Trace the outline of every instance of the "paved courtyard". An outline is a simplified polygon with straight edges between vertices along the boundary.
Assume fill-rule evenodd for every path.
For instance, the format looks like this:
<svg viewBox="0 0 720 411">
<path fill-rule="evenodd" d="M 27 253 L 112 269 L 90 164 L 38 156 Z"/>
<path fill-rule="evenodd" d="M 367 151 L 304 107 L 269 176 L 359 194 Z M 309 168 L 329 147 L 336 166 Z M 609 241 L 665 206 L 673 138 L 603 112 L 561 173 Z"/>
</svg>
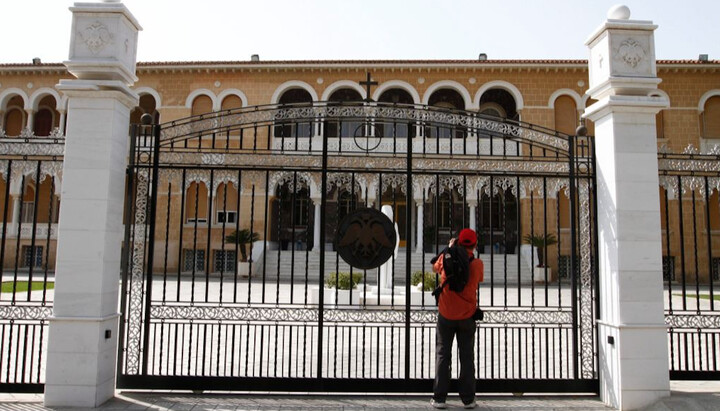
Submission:
<svg viewBox="0 0 720 411">
<path fill-rule="evenodd" d="M 321 396 L 313 395 L 283 395 L 263 393 L 247 394 L 196 394 L 173 392 L 118 392 L 117 397 L 98 408 L 102 410 L 156 410 L 199 411 L 214 410 L 225 411 L 260 410 L 432 410 L 429 401 L 429 396 L 410 396 L 394 395 L 390 396 L 370 395 Z M 595 397 L 556 396 L 478 396 L 478 410 L 612 410 Z M 687 410 L 720 410 L 720 382 L 710 381 L 672 381 L 671 386 L 672 396 L 644 409 L 648 411 Z M 48 411 L 53 410 L 74 411 L 87 410 L 80 408 L 50 408 L 42 406 L 42 395 L 0 394 L 0 409 L 18 411 Z M 459 399 L 450 397 L 448 401 L 449 409 L 462 409 Z"/>
</svg>

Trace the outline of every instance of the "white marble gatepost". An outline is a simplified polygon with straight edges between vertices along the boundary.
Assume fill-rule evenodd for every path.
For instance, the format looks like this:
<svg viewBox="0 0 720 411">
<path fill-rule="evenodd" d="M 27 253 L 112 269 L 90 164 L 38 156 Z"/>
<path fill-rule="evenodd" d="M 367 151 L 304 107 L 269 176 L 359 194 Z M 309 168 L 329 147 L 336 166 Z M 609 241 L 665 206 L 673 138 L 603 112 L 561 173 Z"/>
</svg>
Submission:
<svg viewBox="0 0 720 411">
<path fill-rule="evenodd" d="M 141 27 L 123 4 L 114 2 L 101 3 L 77 3 L 70 9 L 73 14 L 69 61 L 64 63 L 77 80 L 61 80 L 57 88 L 68 96 L 68 123 L 63 170 L 62 205 L 60 211 L 53 315 L 49 322 L 49 338 L 44 402 L 48 406 L 96 407 L 114 396 L 118 337 L 118 300 L 125 173 L 129 143 L 128 129 L 130 110 L 138 104 L 138 96 L 128 87 L 136 82 L 135 69 L 137 34 Z"/>
<path fill-rule="evenodd" d="M 664 97 L 647 97 L 661 83 L 656 73 L 653 31 L 657 28 L 651 21 L 629 20 L 630 13 L 626 6 L 615 6 L 608 12 L 608 20 L 593 33 L 586 43 L 590 49 L 589 71 L 590 79 L 590 96 L 598 101 L 587 109 L 584 115 L 595 123 L 597 166 L 597 207 L 599 235 L 599 277 L 601 305 L 598 324 L 599 364 L 601 397 L 606 404 L 622 409 L 634 409 L 644 407 L 669 394 L 668 350 L 666 329 L 664 323 L 660 217 L 655 119 L 655 114 L 669 104 Z"/>
</svg>

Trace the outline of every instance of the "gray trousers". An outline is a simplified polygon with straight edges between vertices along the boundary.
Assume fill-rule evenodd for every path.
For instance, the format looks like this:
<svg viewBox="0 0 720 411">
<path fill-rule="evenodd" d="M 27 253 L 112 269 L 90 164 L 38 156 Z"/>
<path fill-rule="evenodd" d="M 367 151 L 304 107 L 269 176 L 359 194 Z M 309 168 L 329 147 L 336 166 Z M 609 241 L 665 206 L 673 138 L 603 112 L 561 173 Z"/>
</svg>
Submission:
<svg viewBox="0 0 720 411">
<path fill-rule="evenodd" d="M 471 318 L 463 320 L 447 320 L 439 314 L 436 329 L 436 374 L 433 387 L 433 398 L 437 401 L 445 401 L 448 393 L 451 376 L 452 344 L 454 339 L 457 335 L 460 365 L 460 370 L 458 384 L 459 394 L 463 403 L 470 403 L 475 397 L 474 337 L 476 329 L 475 321 Z"/>
</svg>

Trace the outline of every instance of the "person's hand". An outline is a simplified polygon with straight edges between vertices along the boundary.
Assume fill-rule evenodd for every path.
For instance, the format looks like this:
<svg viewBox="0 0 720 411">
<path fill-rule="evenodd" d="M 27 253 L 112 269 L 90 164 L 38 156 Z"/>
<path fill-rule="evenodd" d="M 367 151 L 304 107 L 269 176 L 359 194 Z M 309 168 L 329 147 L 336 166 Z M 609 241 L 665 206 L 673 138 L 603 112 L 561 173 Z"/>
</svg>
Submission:
<svg viewBox="0 0 720 411">
<path fill-rule="evenodd" d="M 451 238 L 449 242 L 448 247 L 452 247 L 456 241 L 456 238 Z"/>
</svg>

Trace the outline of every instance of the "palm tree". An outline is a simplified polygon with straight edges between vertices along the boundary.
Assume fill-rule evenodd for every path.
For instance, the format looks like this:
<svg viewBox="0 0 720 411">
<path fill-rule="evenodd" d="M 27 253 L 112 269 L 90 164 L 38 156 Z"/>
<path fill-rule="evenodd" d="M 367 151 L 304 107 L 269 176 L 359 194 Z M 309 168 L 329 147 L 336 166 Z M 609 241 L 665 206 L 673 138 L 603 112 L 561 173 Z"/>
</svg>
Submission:
<svg viewBox="0 0 720 411">
<path fill-rule="evenodd" d="M 251 233 L 249 229 L 244 229 L 237 231 L 233 231 L 232 233 L 225 237 L 225 243 L 238 244 L 241 254 L 241 262 L 247 262 L 248 260 L 246 244 L 254 242 L 259 240 L 259 235 L 256 231 Z"/>
<path fill-rule="evenodd" d="M 557 239 L 554 234 L 550 233 L 545 235 L 531 235 L 529 234 L 524 237 L 524 243 L 529 244 L 538 249 L 538 267 L 544 267 L 544 259 L 546 252 L 546 248 L 552 245 L 557 244 Z"/>
</svg>

